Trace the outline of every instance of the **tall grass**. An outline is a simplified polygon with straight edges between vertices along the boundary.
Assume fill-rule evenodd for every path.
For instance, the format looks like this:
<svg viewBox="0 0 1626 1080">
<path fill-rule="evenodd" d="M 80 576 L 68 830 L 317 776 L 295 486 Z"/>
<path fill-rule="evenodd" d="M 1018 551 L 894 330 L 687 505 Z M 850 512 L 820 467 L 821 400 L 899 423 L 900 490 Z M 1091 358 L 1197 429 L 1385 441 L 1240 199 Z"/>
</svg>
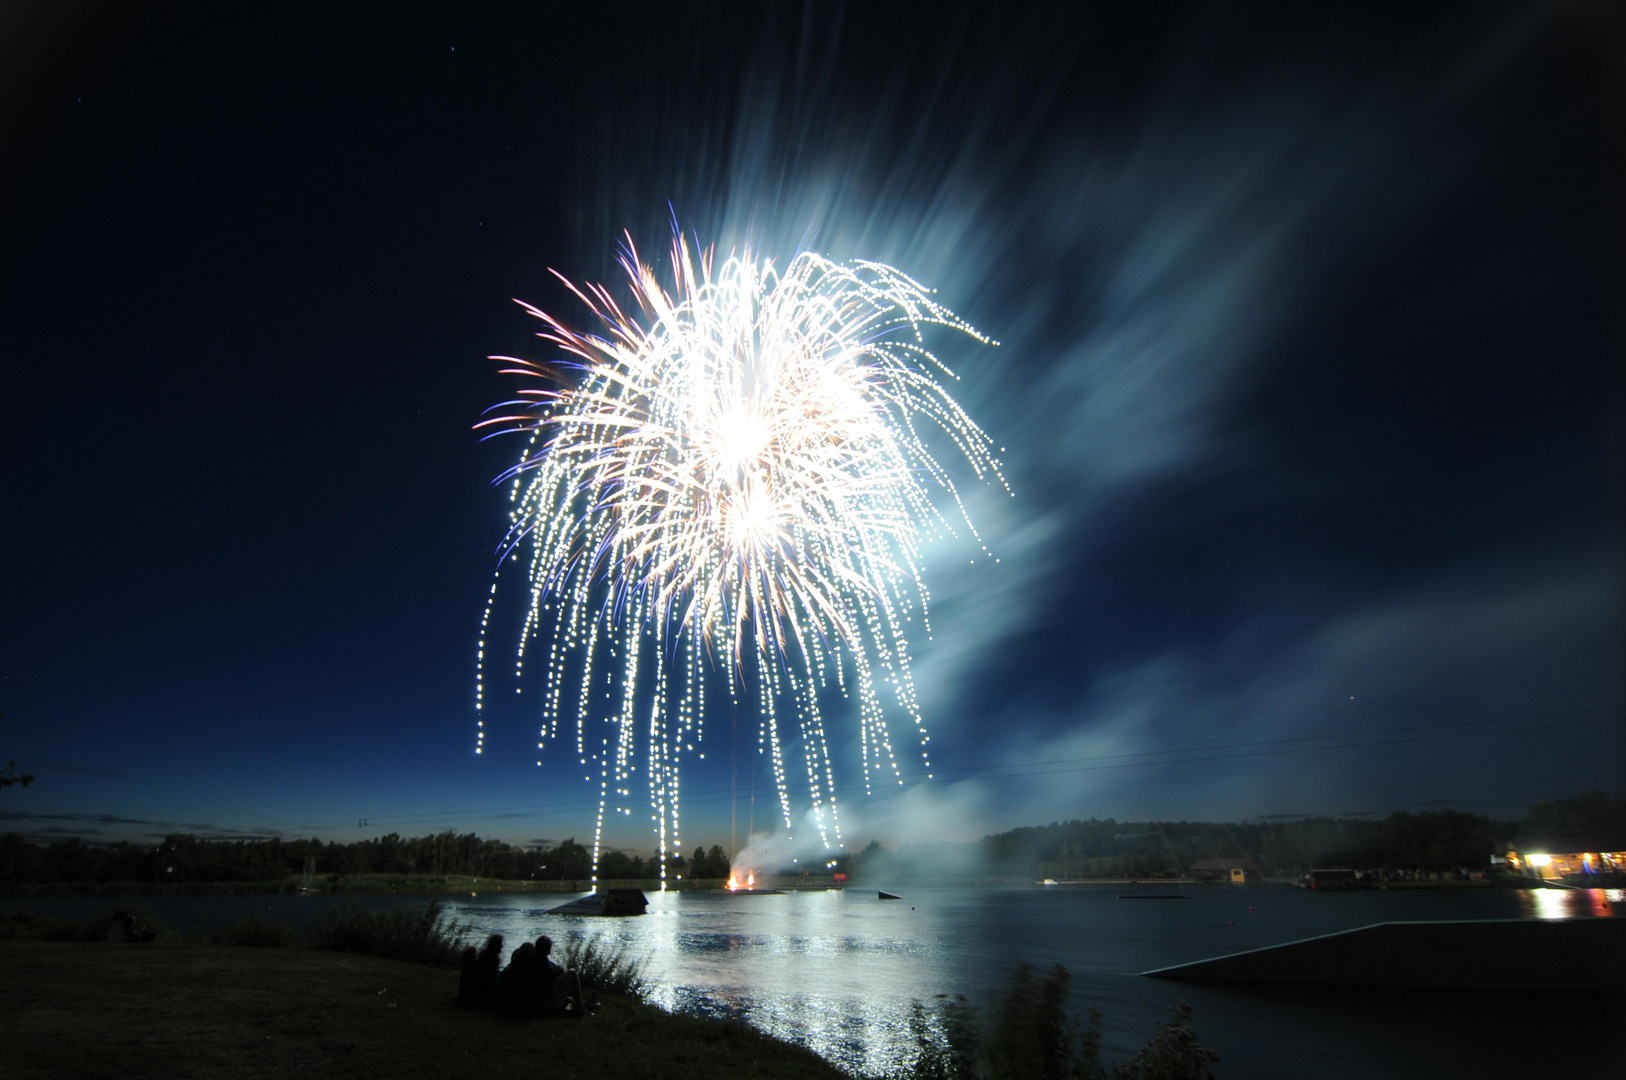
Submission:
<svg viewBox="0 0 1626 1080">
<path fill-rule="evenodd" d="M 25 910 L 10 910 L 0 909 L 0 940 L 73 941 L 84 940 L 82 924 L 72 920 Z M 106 927 L 104 923 L 102 930 L 105 937 Z"/>
<path fill-rule="evenodd" d="M 292 927 L 287 924 L 257 916 L 249 916 L 225 925 L 212 936 L 212 944 L 253 947 L 288 947 L 295 943 L 296 935 Z"/>
<path fill-rule="evenodd" d="M 576 970 L 580 974 L 585 991 L 590 994 L 597 991 L 641 999 L 648 987 L 642 961 L 632 955 L 624 942 L 611 947 L 598 937 L 571 938 L 566 945 L 562 962 L 564 968 Z"/>
<path fill-rule="evenodd" d="M 987 1012 L 979 1012 L 962 996 L 942 1000 L 934 1013 L 916 1001 L 909 1024 L 917 1045 L 917 1059 L 897 1080 L 1212 1080 L 1217 1053 L 1201 1046 L 1189 1021 L 1193 1010 L 1182 1001 L 1171 1008 L 1172 1021 L 1158 1024 L 1154 1037 L 1133 1059 L 1110 1065 L 1101 1064 L 1101 1012 L 1091 1008 L 1082 1026 L 1066 1012 L 1070 974 L 1060 965 L 1042 974 L 1023 962 L 1014 966 L 1006 990 Z"/>
<path fill-rule="evenodd" d="M 77 920 L 25 910 L 0 909 L 0 940 L 32 940 L 66 942 L 89 942 L 106 941 L 114 913 L 112 909 L 98 912 L 81 920 Z M 160 938 L 170 938 L 169 928 L 145 907 L 130 909 L 139 929 L 153 932 Z"/>
<path fill-rule="evenodd" d="M 438 899 L 421 908 L 375 909 L 349 904 L 329 909 L 311 929 L 308 936 L 309 946 L 319 949 L 362 953 L 374 956 L 440 966 L 456 966 L 460 961 L 464 938 L 472 928 L 456 922 L 445 913 Z"/>
<path fill-rule="evenodd" d="M 1195 1030 L 1188 1023 L 1193 1011 L 1187 1003 L 1178 1001 L 1168 1009 L 1173 1019 L 1169 1022 L 1159 1022 L 1155 1036 L 1133 1059 L 1116 1067 L 1111 1075 L 1116 1080 L 1211 1080 L 1213 1073 L 1210 1066 L 1220 1058 L 1217 1052 L 1200 1046 Z"/>
</svg>

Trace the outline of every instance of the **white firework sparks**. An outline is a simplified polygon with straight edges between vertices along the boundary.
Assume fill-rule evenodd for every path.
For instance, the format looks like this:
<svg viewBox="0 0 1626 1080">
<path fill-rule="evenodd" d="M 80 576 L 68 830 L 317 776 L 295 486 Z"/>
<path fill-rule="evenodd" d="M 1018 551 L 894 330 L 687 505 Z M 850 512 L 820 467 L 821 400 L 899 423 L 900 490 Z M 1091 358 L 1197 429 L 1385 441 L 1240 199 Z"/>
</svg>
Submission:
<svg viewBox="0 0 1626 1080">
<path fill-rule="evenodd" d="M 1001 475 L 989 440 L 936 380 L 956 377 L 923 345 L 922 328 L 935 324 L 990 342 L 933 298 L 928 289 L 890 266 L 862 261 L 839 263 L 802 252 L 781 272 L 747 252 L 715 267 L 709 250 L 697 261 L 680 235 L 672 244 L 673 292 L 668 294 L 629 243 L 622 258 L 639 310 L 627 315 L 602 286 L 570 287 L 601 322 L 606 336 L 578 334 L 531 305 L 521 305 L 548 326 L 539 335 L 573 356 L 569 380 L 549 366 L 505 356 L 506 373 L 539 377 L 553 385 L 520 391 L 519 407 L 480 424 L 530 431 L 530 443 L 510 471 L 510 525 L 502 551 L 513 561 L 527 544 L 530 603 L 514 669 L 522 676 L 528 643 L 549 633 L 540 748 L 574 718 L 578 763 L 598 769 L 601 795 L 594 847 L 595 874 L 606 809 L 630 816 L 637 731 L 643 719 L 651 818 L 662 855 L 679 847 L 679 762 L 703 737 L 707 671 L 724 668 L 729 697 L 755 696 L 759 750 L 770 758 L 787 831 L 792 812 L 779 706 L 792 702 L 815 824 L 826 847 L 840 832 L 820 691 L 833 684 L 856 701 L 866 785 L 877 771 L 901 781 L 887 715 L 900 712 L 918 731 L 922 758 L 929 771 L 928 743 L 910 675 L 909 631 L 917 623 L 929 634 L 919 552 L 924 538 L 955 525 L 932 501 L 940 493 L 954 500 L 956 518 L 976 536 L 952 478 L 926 445 L 945 436 L 978 477 Z M 483 705 L 488 600 L 480 638 L 477 707 Z M 606 733 L 594 746 L 587 731 L 600 720 Z"/>
</svg>

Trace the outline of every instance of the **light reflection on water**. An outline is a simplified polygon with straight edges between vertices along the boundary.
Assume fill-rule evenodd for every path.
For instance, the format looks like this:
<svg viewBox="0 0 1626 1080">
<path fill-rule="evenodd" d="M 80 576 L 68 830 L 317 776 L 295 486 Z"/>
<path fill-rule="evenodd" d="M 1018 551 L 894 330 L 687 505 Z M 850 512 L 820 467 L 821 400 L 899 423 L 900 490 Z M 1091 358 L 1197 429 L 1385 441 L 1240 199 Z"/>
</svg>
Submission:
<svg viewBox="0 0 1626 1080">
<path fill-rule="evenodd" d="M 874 894 L 812 891 L 773 895 L 735 896 L 705 893 L 650 893 L 650 913 L 642 918 L 610 919 L 552 916 L 526 899 L 516 904 L 493 897 L 454 900 L 448 905 L 458 919 L 473 924 L 477 937 L 503 932 L 509 949 L 544 932 L 558 940 L 591 936 L 610 948 L 624 947 L 643 960 L 652 985 L 652 1000 L 666 1009 L 744 1021 L 783 1039 L 803 1044 L 853 1070 L 874 1074 L 906 1062 L 913 1053 L 907 1027 L 911 1003 L 949 989 L 954 966 L 939 917 L 907 903 L 880 904 Z"/>
<path fill-rule="evenodd" d="M 1582 917 L 1611 917 L 1617 914 L 1619 904 L 1626 903 L 1626 889 L 1579 889 L 1545 888 L 1521 891 L 1517 894 L 1523 902 L 1522 916 L 1548 920 L 1559 920 Z"/>
<path fill-rule="evenodd" d="M 915 1049 L 909 1026 L 912 1003 L 963 991 L 975 1000 L 1001 985 L 1013 961 L 1065 965 L 1072 974 L 1076 1005 L 1103 1008 L 1106 1058 L 1122 1059 L 1140 1048 L 1177 997 L 1194 1003 L 1203 1044 L 1221 1049 L 1225 1076 L 1294 1076 L 1305 1057 L 1281 1056 L 1291 1046 L 1310 1059 L 1345 1063 L 1327 1075 L 1393 1075 L 1396 1060 L 1436 1068 L 1463 1063 L 1457 1049 L 1430 1063 L 1430 1045 L 1480 1041 L 1493 1046 L 1498 1030 L 1471 1010 L 1439 1020 L 1451 1031 L 1419 1029 L 1410 1017 L 1417 1007 L 1395 1005 L 1394 1030 L 1387 1032 L 1370 999 L 1280 995 L 1262 1010 L 1260 996 L 1212 985 L 1170 984 L 1138 977 L 1139 971 L 1385 921 L 1423 919 L 1570 918 L 1614 915 L 1617 901 L 1574 890 L 1427 890 L 1320 894 L 1269 886 L 1200 888 L 1187 902 L 1119 903 L 1118 888 L 910 889 L 903 901 L 880 902 L 873 891 L 823 891 L 751 896 L 697 893 L 651 893 L 647 917 L 615 919 L 552 916 L 533 898 L 487 896 L 449 901 L 456 917 L 475 926 L 476 936 L 504 932 L 509 949 L 544 932 L 560 940 L 590 936 L 644 959 L 655 1002 L 669 1009 L 742 1020 L 781 1038 L 801 1043 L 852 1071 L 875 1076 L 911 1060 Z"/>
<path fill-rule="evenodd" d="M 475 938 L 501 931 L 510 949 L 545 932 L 559 940 L 592 935 L 644 959 L 656 1002 L 670 1009 L 738 1019 L 811 1048 L 853 1071 L 875 1075 L 911 1058 L 910 1005 L 965 991 L 974 1001 L 1002 985 L 1013 961 L 1068 967 L 1076 1006 L 1102 1008 L 1105 1058 L 1119 1061 L 1142 1047 L 1176 998 L 1192 1003 L 1200 1041 L 1221 1052 L 1220 1077 L 1266 1078 L 1327 1077 L 1498 1075 L 1550 1071 L 1549 1047 L 1562 1041 L 1567 1068 L 1614 1060 L 1610 1033 L 1626 1029 L 1626 996 L 1352 988 L 1258 987 L 1170 983 L 1139 977 L 1142 971 L 1386 921 L 1445 919 L 1614 917 L 1626 913 L 1626 890 L 1450 890 L 1314 892 L 1269 885 L 1216 885 L 1177 902 L 1123 903 L 1116 899 L 1123 887 L 905 889 L 905 900 L 880 902 L 870 890 L 755 896 L 651 892 L 650 915 L 619 920 L 546 915 L 568 895 L 490 893 L 440 897 L 455 918 L 473 925 Z M 422 905 L 427 896 L 331 896 L 18 897 L 0 903 L 78 919 L 119 907 L 148 908 L 174 927 L 221 925 L 249 914 L 304 924 L 338 903 Z"/>
</svg>

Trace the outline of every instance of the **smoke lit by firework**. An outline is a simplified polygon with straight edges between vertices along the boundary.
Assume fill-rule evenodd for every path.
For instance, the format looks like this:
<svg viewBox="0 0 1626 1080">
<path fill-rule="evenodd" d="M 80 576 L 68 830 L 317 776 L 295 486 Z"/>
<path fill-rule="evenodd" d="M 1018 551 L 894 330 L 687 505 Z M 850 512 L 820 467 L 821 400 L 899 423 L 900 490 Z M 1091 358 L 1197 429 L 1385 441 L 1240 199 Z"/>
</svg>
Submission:
<svg viewBox="0 0 1626 1080">
<path fill-rule="evenodd" d="M 563 368 L 507 356 L 506 372 L 540 379 L 479 426 L 530 432 L 527 447 L 509 473 L 511 512 L 503 559 L 527 566 L 530 603 L 516 658 L 517 679 L 533 639 L 546 648 L 540 747 L 573 725 L 579 765 L 598 774 L 601 796 L 593 851 L 596 866 L 606 810 L 629 815 L 640 725 L 652 819 L 662 854 L 679 847 L 679 759 L 700 749 L 710 692 L 751 701 L 759 718 L 758 748 L 770 759 L 785 825 L 792 827 L 789 770 L 804 771 L 814 820 L 824 844 L 841 837 L 821 692 L 833 687 L 856 702 L 866 787 L 874 773 L 900 778 L 888 717 L 902 717 L 916 729 L 927 769 L 929 743 L 910 677 L 910 635 L 930 635 L 920 544 L 959 521 L 976 536 L 952 478 L 928 445 L 952 446 L 976 476 L 1002 478 L 989 440 L 937 381 L 955 376 L 925 346 L 922 330 L 934 324 L 989 341 L 899 270 L 872 262 L 837 263 L 804 251 L 781 271 L 748 251 L 716 265 L 709 250 L 696 257 L 680 235 L 672 248 L 672 292 L 666 290 L 628 242 L 622 257 L 638 310 L 625 312 L 603 286 L 570 287 L 600 321 L 604 336 L 577 333 L 535 307 L 523 306 L 548 327 L 539 334 L 572 358 Z M 787 763 L 785 713 L 793 715 L 802 761 Z M 483 704 L 488 599 L 480 644 L 477 704 Z"/>
</svg>

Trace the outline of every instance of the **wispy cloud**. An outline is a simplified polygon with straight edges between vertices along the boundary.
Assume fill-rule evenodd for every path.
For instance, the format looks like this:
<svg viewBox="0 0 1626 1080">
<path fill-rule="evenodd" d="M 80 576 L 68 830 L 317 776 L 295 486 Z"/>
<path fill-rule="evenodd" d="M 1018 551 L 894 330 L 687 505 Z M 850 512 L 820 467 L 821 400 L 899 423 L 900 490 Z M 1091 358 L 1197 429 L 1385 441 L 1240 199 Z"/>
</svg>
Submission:
<svg viewBox="0 0 1626 1080">
<path fill-rule="evenodd" d="M 61 812 L 43 813 L 14 809 L 0 809 L 0 820 L 15 821 L 46 821 L 89 822 L 108 824 L 150 825 L 160 827 L 170 827 L 175 823 L 150 819 L 126 817 L 107 813 L 98 814 L 74 812 Z"/>
<path fill-rule="evenodd" d="M 40 771 L 77 775 L 106 779 L 118 779 L 120 774 L 75 763 L 44 762 L 35 767 Z"/>
<path fill-rule="evenodd" d="M 1547 717 L 1555 701 L 1575 710 L 1619 706 L 1621 573 L 1609 558 L 1599 556 L 1513 573 L 1505 566 L 1458 567 L 1429 582 L 1329 615 L 1316 628 L 1242 627 L 1214 651 L 1164 654 L 1080 690 L 1075 709 L 1045 729 L 1030 726 L 1006 744 L 1005 762 L 1076 761 L 1077 770 L 1029 777 L 1003 790 L 1029 814 L 1061 806 L 1082 817 L 1106 808 L 1122 814 L 1252 817 L 1292 805 L 1307 813 L 1343 813 L 1381 797 L 1390 808 L 1415 807 L 1469 741 L 1495 738 L 1505 752 L 1473 755 L 1491 762 L 1480 790 L 1450 803 L 1509 815 L 1523 808 L 1501 804 L 1499 774 L 1513 771 L 1546 777 L 1556 795 L 1576 785 L 1611 786 L 1621 778 L 1619 711 Z M 1181 781 L 1157 784 L 1155 798 L 1142 794 L 1145 778 L 1154 771 Z M 1284 755 L 1301 764 L 1293 769 L 1275 767 Z M 1380 733 L 1369 738 L 1332 736 L 1365 731 Z M 1170 765 L 1172 748 L 1191 748 Z"/>
<path fill-rule="evenodd" d="M 257 840 L 285 836 L 283 830 L 258 826 L 232 826 L 209 822 L 177 822 L 170 820 L 131 817 L 109 813 L 67 812 L 38 812 L 9 808 L 0 810 L 0 821 L 15 823 L 22 827 L 19 831 L 26 836 L 79 836 L 83 838 L 150 840 L 183 830 L 204 839 Z M 61 825 L 46 825 L 47 822 L 68 823 Z"/>
</svg>

